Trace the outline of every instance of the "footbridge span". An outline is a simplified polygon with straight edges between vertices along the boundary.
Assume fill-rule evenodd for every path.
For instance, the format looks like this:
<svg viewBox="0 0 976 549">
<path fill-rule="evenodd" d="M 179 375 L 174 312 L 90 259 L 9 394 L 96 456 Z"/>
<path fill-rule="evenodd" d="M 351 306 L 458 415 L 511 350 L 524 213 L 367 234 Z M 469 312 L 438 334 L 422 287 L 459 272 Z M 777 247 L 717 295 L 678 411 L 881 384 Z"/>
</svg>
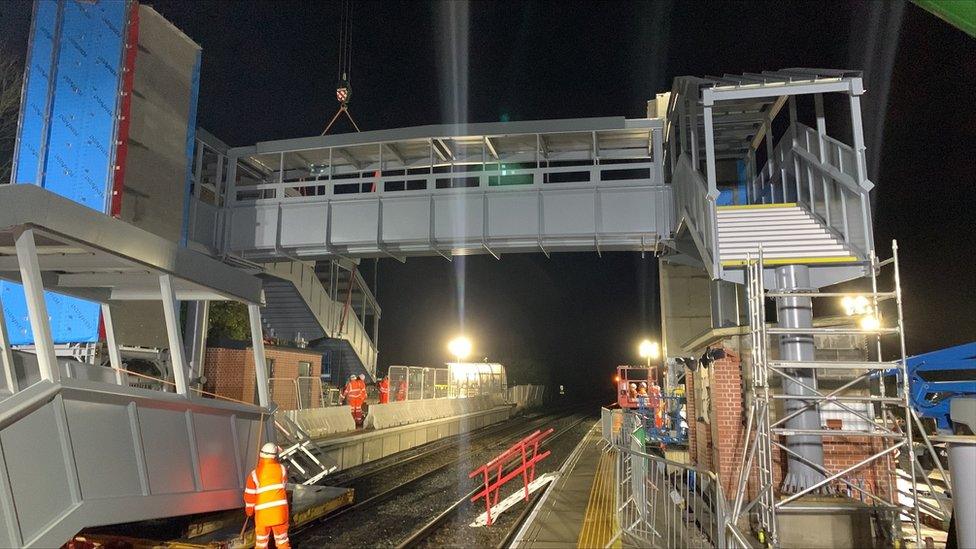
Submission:
<svg viewBox="0 0 976 549">
<path fill-rule="evenodd" d="M 334 257 L 403 257 L 417 255 L 452 255 L 563 251 L 650 250 L 669 236 L 673 228 L 671 190 L 665 179 L 663 121 L 659 119 L 625 119 L 620 117 L 461 125 L 438 125 L 268 142 L 229 150 L 225 209 L 210 242 L 212 247 L 256 261 L 278 258 L 315 259 Z"/>
</svg>

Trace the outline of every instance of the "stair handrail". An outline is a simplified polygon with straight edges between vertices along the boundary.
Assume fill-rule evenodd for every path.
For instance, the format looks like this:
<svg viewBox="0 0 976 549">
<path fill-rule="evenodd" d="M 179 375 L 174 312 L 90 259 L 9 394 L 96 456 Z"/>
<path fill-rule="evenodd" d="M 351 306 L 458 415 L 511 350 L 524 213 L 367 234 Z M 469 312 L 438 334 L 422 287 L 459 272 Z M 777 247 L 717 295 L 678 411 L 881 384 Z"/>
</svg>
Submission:
<svg viewBox="0 0 976 549">
<path fill-rule="evenodd" d="M 874 186 L 867 178 L 859 181 L 856 175 L 856 159 L 858 153 L 851 147 L 812 128 L 797 122 L 792 124 L 774 148 L 773 153 L 751 183 L 750 203 L 797 203 L 812 215 L 849 248 L 863 259 L 867 258 L 873 249 L 873 239 L 869 190 Z M 848 173 L 852 167 L 855 173 Z M 844 158 L 848 158 L 846 168 Z"/>
<path fill-rule="evenodd" d="M 679 224 L 683 222 L 688 227 L 710 276 L 717 278 L 720 272 L 717 223 L 717 198 L 719 194 L 717 189 L 710 189 L 704 177 L 692 164 L 688 153 L 682 153 L 678 158 L 672 181 L 676 220 Z"/>
</svg>

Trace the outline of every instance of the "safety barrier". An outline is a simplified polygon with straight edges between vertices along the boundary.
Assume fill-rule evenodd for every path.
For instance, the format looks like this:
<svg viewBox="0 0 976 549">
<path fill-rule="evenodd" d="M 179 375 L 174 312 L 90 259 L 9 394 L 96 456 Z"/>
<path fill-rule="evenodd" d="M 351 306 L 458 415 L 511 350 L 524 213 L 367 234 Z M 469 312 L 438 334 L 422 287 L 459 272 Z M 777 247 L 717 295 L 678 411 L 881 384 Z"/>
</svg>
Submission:
<svg viewBox="0 0 976 549">
<path fill-rule="evenodd" d="M 539 454 L 538 448 L 541 441 L 555 430 L 550 428 L 545 431 L 537 431 L 518 442 L 501 454 L 484 465 L 469 473 L 469 479 L 481 475 L 483 479 L 485 488 L 470 498 L 471 503 L 484 498 L 487 510 L 486 514 L 488 527 L 492 524 L 491 508 L 498 503 L 500 488 L 513 478 L 522 475 L 525 501 L 529 498 L 529 485 L 535 478 L 535 465 L 550 454 L 549 450 Z M 520 457 L 519 465 L 505 474 L 505 469 Z"/>
<path fill-rule="evenodd" d="M 616 536 L 639 546 L 670 547 L 751 547 L 741 532 L 728 521 L 727 503 L 717 476 L 713 472 L 646 453 L 642 442 L 633 434 L 637 424 L 628 413 L 604 408 L 601 413 L 601 422 L 605 440 L 611 443 L 611 449 L 616 455 L 616 509 L 618 529 Z"/>
<path fill-rule="evenodd" d="M 515 405 L 515 411 L 518 412 L 526 409 L 540 407 L 545 403 L 546 396 L 546 387 L 542 385 L 518 385 L 507 388 L 507 401 Z"/>
<path fill-rule="evenodd" d="M 365 426 L 369 428 L 382 429 L 437 419 L 461 415 L 469 413 L 488 410 L 503 403 L 488 396 L 463 399 L 433 399 L 425 401 L 405 401 L 380 404 L 373 404 L 369 405 Z"/>
<path fill-rule="evenodd" d="M 328 435 L 356 430 L 350 406 L 343 406 L 333 406 L 301 410 L 288 410 L 283 412 L 290 420 L 296 423 L 313 438 L 318 438 Z"/>
</svg>

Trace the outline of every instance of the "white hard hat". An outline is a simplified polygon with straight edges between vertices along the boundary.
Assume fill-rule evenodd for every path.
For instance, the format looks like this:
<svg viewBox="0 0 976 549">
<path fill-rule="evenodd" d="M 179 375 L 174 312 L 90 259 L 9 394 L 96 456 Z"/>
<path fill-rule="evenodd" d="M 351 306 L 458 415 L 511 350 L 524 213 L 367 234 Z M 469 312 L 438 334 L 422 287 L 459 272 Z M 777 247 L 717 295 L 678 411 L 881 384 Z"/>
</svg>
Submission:
<svg viewBox="0 0 976 549">
<path fill-rule="evenodd" d="M 364 380 L 365 380 L 365 374 L 359 374 L 359 379 Z"/>
<path fill-rule="evenodd" d="M 357 376 L 355 374 L 351 374 L 350 377 L 351 381 L 352 380 L 356 379 Z"/>
<path fill-rule="evenodd" d="M 273 443 L 268 442 L 261 447 L 260 454 L 263 457 L 276 457 L 280 451 L 279 447 Z"/>
</svg>

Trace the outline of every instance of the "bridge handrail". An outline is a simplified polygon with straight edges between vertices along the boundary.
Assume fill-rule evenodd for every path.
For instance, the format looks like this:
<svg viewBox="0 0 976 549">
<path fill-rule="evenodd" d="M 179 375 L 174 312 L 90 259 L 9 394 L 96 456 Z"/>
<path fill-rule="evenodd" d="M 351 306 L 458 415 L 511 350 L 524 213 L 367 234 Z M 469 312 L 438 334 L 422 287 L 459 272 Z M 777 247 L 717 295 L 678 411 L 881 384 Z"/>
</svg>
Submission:
<svg viewBox="0 0 976 549">
<path fill-rule="evenodd" d="M 798 122 L 791 126 L 777 144 L 771 157 L 749 185 L 750 203 L 782 203 L 795 202 L 801 205 L 857 254 L 866 259 L 873 248 L 869 192 L 873 185 L 869 180 L 858 180 L 856 162 L 857 152 L 849 146 Z"/>
<path fill-rule="evenodd" d="M 683 153 L 679 156 L 672 180 L 672 184 L 677 223 L 686 225 L 703 257 L 703 261 L 712 277 L 717 277 L 720 268 L 719 261 L 716 200 L 718 192 L 711 192 L 704 178 L 692 165 L 688 153 Z"/>
<path fill-rule="evenodd" d="M 502 169 L 433 173 L 309 179 L 284 179 L 279 182 L 236 185 L 231 196 L 233 204 L 245 204 L 290 201 L 312 201 L 323 197 L 352 198 L 364 194 L 386 194 L 397 196 L 416 194 L 461 192 L 474 188 L 495 192 L 502 192 L 535 188 L 551 188 L 568 189 L 577 188 L 639 186 L 663 185 L 654 161 L 613 163 L 612 159 L 599 164 L 524 168 L 515 167 Z M 648 176 L 629 179 L 603 179 L 604 172 L 619 172 L 628 170 L 648 170 Z M 466 180 L 477 179 L 477 186 L 436 188 L 438 180 Z M 580 174 L 579 181 L 557 182 L 545 182 L 545 176 L 550 174 Z M 336 186 L 359 186 L 359 192 L 335 193 Z M 404 183 L 404 190 L 386 190 L 384 182 Z M 512 182 L 502 183 L 502 177 L 512 180 L 531 175 L 531 182 L 517 183 Z M 424 189 L 406 190 L 406 183 L 424 181 Z M 370 191 L 361 191 L 362 185 L 370 185 Z M 633 157 L 639 161 L 645 157 Z"/>
</svg>

